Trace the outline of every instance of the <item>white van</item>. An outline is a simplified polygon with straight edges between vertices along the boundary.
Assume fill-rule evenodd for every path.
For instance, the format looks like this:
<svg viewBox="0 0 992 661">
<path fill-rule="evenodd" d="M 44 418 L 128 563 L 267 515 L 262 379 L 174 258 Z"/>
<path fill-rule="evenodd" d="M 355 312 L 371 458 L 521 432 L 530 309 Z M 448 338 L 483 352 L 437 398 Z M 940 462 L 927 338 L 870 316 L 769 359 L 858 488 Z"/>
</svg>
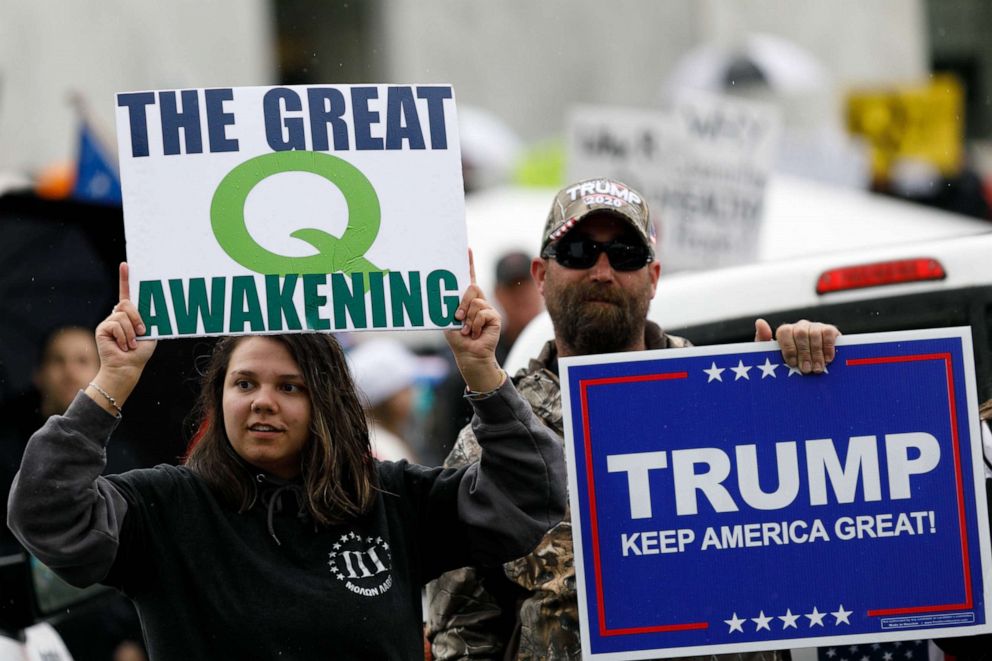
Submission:
<svg viewBox="0 0 992 661">
<path fill-rule="evenodd" d="M 773 326 L 803 318 L 835 323 L 845 334 L 953 326 L 972 327 L 980 400 L 992 398 L 992 232 L 913 242 L 897 242 L 890 245 L 702 272 L 677 274 L 662 278 L 647 316 L 669 332 L 683 336 L 700 346 L 753 340 L 755 318 L 764 316 Z M 515 344 L 504 366 L 511 374 L 527 363 L 554 334 L 546 312 L 530 323 Z"/>
<path fill-rule="evenodd" d="M 992 330 L 992 223 L 857 190 L 838 188 L 778 174 L 771 179 L 766 195 L 757 263 L 708 271 L 665 274 L 665 265 L 648 317 L 671 333 L 685 336 L 698 346 L 752 340 L 754 318 L 765 317 L 773 325 L 805 318 L 835 323 L 844 333 L 854 333 L 965 325 L 972 327 L 981 400 L 992 398 Z M 544 221 L 556 190 L 547 189 L 493 191 L 466 199 L 469 240 L 476 254 L 476 271 L 484 291 L 490 291 L 492 265 L 501 253 L 516 248 L 536 255 Z M 526 364 L 554 334 L 546 312 L 535 319 L 517 340 L 504 366 L 511 374 Z"/>
</svg>

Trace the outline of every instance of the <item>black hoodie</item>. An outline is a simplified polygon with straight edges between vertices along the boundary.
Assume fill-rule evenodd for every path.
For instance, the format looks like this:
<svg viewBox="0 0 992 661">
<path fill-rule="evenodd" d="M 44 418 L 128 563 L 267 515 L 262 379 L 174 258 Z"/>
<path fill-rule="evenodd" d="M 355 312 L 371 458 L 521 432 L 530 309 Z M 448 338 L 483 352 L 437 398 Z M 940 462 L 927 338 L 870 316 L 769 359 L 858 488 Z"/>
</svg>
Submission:
<svg viewBox="0 0 992 661">
<path fill-rule="evenodd" d="M 495 564 L 525 554 L 563 514 L 565 496 L 561 445 L 537 419 L 508 382 L 494 396 L 475 403 L 477 433 L 485 451 L 480 463 L 460 469 L 433 469 L 402 463 L 378 463 L 379 494 L 369 513 L 340 526 L 318 527 L 302 512 L 295 485 L 259 473 L 260 498 L 255 506 L 241 514 L 217 500 L 204 482 L 184 467 L 160 466 L 103 478 L 104 445 L 117 422 L 85 395 L 79 395 L 64 416 L 54 416 L 31 439 L 10 496 L 9 524 L 28 549 L 68 581 L 80 586 L 99 581 L 119 588 L 136 601 L 151 659 L 423 659 L 421 586 L 444 571 L 470 564 Z"/>
</svg>

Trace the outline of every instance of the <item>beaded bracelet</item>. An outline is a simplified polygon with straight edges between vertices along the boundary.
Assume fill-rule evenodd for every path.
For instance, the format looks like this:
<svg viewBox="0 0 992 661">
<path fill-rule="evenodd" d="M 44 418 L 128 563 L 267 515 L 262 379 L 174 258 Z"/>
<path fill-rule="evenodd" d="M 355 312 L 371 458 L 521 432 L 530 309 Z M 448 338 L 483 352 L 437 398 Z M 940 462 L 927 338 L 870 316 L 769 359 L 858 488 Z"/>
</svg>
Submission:
<svg viewBox="0 0 992 661">
<path fill-rule="evenodd" d="M 114 397 L 94 382 L 90 382 L 89 386 L 93 387 L 97 392 L 106 398 L 111 405 L 118 412 L 118 417 L 122 416 L 122 410 L 116 401 Z"/>
</svg>

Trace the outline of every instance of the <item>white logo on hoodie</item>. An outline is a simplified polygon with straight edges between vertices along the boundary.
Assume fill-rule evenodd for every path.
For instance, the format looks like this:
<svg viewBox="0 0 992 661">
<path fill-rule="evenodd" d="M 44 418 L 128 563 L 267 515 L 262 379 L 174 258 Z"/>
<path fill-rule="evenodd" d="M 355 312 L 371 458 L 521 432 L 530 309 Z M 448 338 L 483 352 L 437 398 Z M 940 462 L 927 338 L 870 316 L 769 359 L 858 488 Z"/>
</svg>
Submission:
<svg viewBox="0 0 992 661">
<path fill-rule="evenodd" d="M 392 586 L 390 545 L 380 537 L 363 537 L 352 531 L 342 535 L 334 545 L 328 561 L 332 574 L 339 580 L 344 582 L 346 588 L 353 593 L 368 597 L 374 597 L 385 593 Z"/>
</svg>

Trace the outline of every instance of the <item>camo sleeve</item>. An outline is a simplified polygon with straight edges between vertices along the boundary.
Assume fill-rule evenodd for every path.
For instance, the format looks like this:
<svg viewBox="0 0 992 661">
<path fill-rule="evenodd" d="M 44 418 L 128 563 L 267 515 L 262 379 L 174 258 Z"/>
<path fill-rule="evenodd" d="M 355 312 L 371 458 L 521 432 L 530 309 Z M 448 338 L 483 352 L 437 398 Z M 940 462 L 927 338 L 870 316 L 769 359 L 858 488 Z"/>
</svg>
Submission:
<svg viewBox="0 0 992 661">
<path fill-rule="evenodd" d="M 501 657 L 506 637 L 502 630 L 503 611 L 496 599 L 486 588 L 482 570 L 467 567 L 445 573 L 427 586 L 427 635 L 432 647 L 433 658 L 439 661 L 454 659 L 494 659 Z M 482 452 L 469 425 L 461 429 L 454 447 L 445 462 L 445 467 L 459 467 L 477 461 Z M 484 574 L 495 579 L 499 569 Z"/>
</svg>

